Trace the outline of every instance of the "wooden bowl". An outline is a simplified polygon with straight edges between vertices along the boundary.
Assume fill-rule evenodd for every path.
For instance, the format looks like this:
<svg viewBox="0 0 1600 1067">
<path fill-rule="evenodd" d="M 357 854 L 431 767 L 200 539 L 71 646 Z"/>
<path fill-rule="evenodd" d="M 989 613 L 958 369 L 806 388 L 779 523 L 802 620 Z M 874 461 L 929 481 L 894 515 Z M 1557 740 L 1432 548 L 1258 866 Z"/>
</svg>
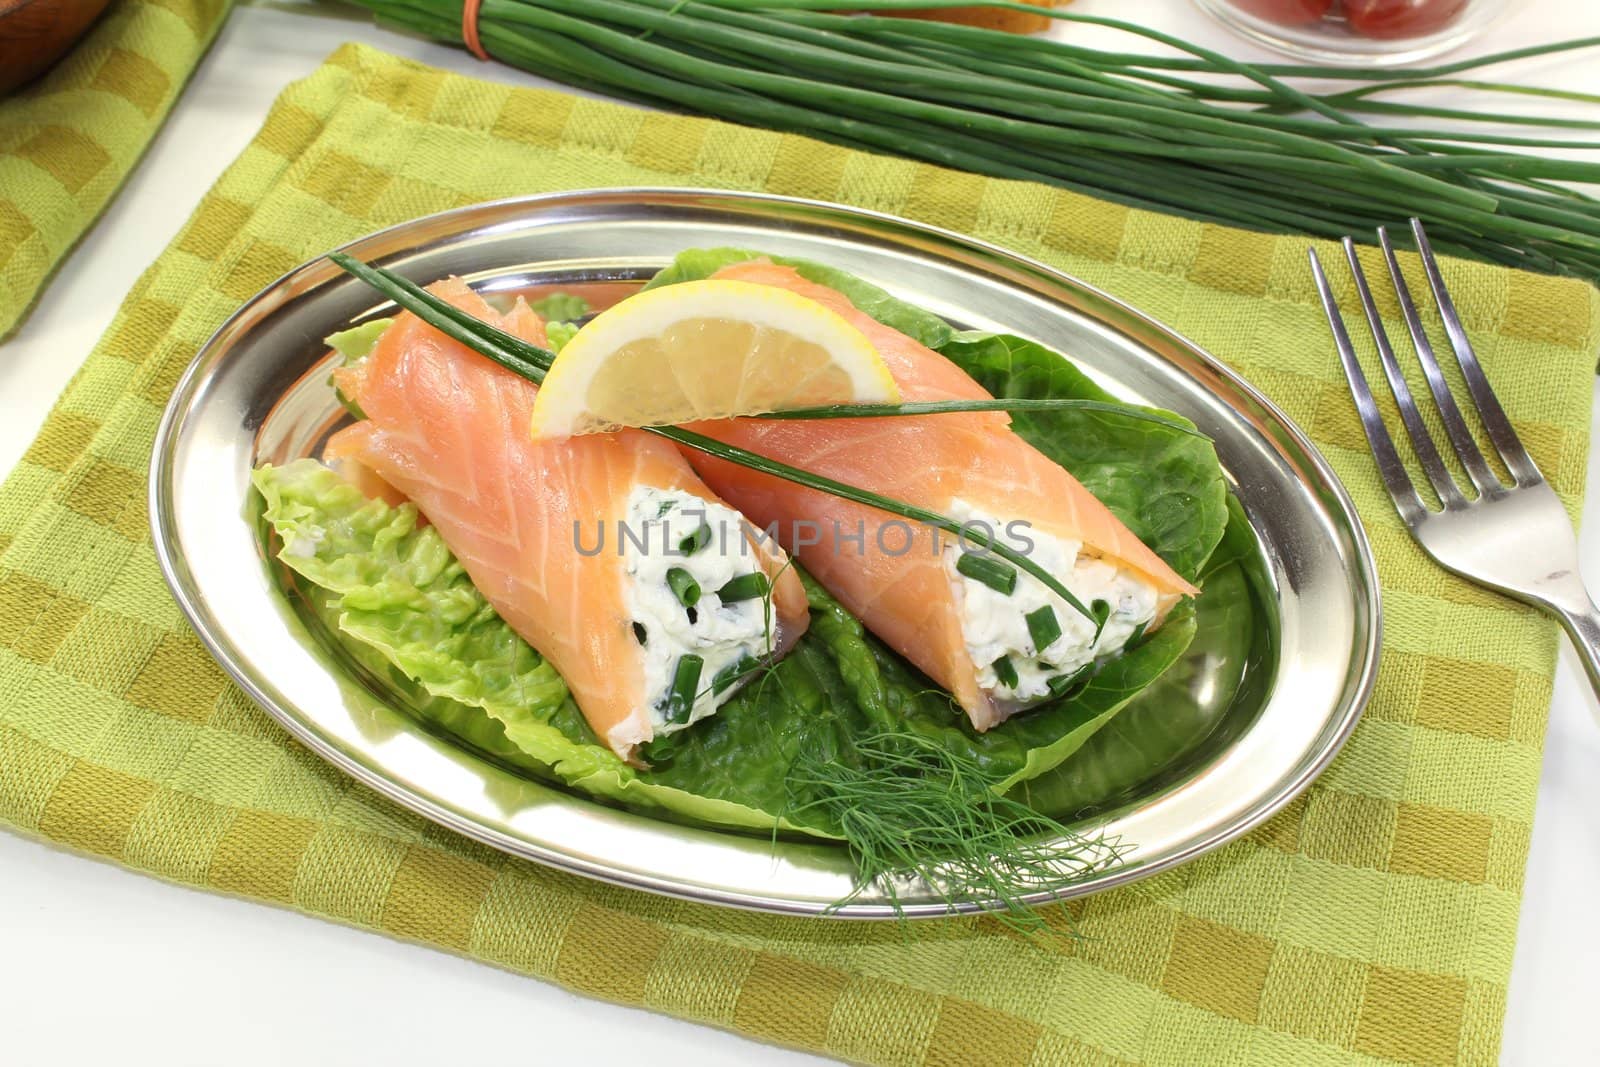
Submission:
<svg viewBox="0 0 1600 1067">
<path fill-rule="evenodd" d="M 108 5 L 109 0 L 0 0 L 0 95 L 38 76 L 76 42 Z"/>
</svg>

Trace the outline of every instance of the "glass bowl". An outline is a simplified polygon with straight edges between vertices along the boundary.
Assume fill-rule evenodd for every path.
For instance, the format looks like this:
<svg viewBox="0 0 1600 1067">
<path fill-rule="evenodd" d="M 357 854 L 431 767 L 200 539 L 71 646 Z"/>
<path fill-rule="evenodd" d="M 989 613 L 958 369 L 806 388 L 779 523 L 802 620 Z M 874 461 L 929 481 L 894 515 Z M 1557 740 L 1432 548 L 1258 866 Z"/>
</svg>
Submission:
<svg viewBox="0 0 1600 1067">
<path fill-rule="evenodd" d="M 1194 0 L 1199 7 L 1235 31 L 1273 49 L 1308 61 L 1349 66 L 1396 66 L 1421 60 L 1456 48 L 1491 25 L 1511 8 L 1513 0 Z"/>
</svg>

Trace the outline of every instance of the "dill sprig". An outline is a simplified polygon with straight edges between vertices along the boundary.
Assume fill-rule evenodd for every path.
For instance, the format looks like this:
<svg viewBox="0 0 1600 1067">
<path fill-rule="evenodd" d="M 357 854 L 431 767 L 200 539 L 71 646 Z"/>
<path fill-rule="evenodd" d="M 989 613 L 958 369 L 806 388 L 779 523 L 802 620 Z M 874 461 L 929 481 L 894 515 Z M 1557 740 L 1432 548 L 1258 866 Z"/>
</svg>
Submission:
<svg viewBox="0 0 1600 1067">
<path fill-rule="evenodd" d="M 841 907 L 876 889 L 898 913 L 906 889 L 930 892 L 951 908 L 979 904 L 1003 924 L 1029 936 L 1052 930 L 1028 900 L 1059 894 L 1092 875 L 1119 864 L 1125 849 L 1118 840 L 1085 836 L 1025 804 L 994 792 L 994 780 L 976 761 L 910 729 L 876 732 L 850 741 L 849 758 L 803 749 L 789 769 L 790 816 L 808 815 L 841 833 L 858 873 L 856 889 L 833 907 Z"/>
</svg>

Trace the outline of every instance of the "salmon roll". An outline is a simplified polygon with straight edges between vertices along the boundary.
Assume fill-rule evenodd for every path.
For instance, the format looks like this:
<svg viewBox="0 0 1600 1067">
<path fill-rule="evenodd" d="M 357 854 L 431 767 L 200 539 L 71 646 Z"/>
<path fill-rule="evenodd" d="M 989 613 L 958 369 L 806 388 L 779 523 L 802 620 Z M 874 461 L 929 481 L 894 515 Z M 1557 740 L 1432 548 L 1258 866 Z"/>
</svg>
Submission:
<svg viewBox="0 0 1600 1067">
<path fill-rule="evenodd" d="M 325 454 L 375 478 L 416 504 L 502 618 L 561 673 L 585 718 L 604 744 L 625 759 L 638 760 L 638 746 L 711 716 L 760 665 L 783 655 L 808 627 L 805 591 L 784 553 L 713 493 L 670 443 L 638 431 L 590 435 L 556 442 L 532 442 L 527 431 L 538 387 L 402 312 L 383 332 L 364 359 L 335 373 L 336 384 L 363 417 L 331 438 Z M 457 307 L 535 345 L 546 344 L 545 324 L 522 300 L 502 316 L 458 278 L 429 287 Z"/>
<path fill-rule="evenodd" d="M 1091 614 L 1082 613 L 1039 581 L 972 540 L 914 526 L 890 514 L 693 451 L 685 453 L 708 485 L 791 550 L 811 574 L 869 629 L 955 697 L 978 731 L 988 730 L 1016 712 L 1069 692 L 1103 660 L 1159 626 L 1179 600 L 1198 591 L 1144 544 L 1075 478 L 1012 430 L 1004 412 L 984 412 L 814 421 L 744 418 L 696 424 L 698 432 L 793 466 L 946 515 L 1025 554 L 1069 589 Z M 818 301 L 865 333 L 890 369 L 905 402 L 988 398 L 990 394 L 949 359 L 861 312 L 842 293 L 808 280 L 791 268 L 758 258 L 724 267 L 713 276 L 777 286 Z"/>
</svg>

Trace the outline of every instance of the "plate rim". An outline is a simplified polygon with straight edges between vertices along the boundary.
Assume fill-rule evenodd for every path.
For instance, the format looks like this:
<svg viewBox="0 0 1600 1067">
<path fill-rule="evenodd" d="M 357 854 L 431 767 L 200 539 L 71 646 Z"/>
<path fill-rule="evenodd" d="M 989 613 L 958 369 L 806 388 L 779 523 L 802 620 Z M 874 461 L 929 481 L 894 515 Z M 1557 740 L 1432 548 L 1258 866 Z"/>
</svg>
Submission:
<svg viewBox="0 0 1600 1067">
<path fill-rule="evenodd" d="M 1245 836 L 1299 797 L 1342 750 L 1369 704 L 1378 675 L 1383 627 L 1382 590 L 1369 537 L 1348 490 L 1305 431 L 1247 379 L 1176 329 L 1099 287 L 1037 259 L 978 237 L 885 212 L 804 197 L 703 187 L 619 186 L 555 191 L 487 200 L 409 219 L 365 234 L 328 250 L 355 252 L 425 226 L 462 234 L 476 214 L 522 208 L 534 212 L 565 201 L 584 202 L 627 197 L 778 206 L 858 219 L 877 229 L 900 229 L 983 255 L 986 260 L 1037 275 L 1098 302 L 1192 359 L 1266 413 L 1315 472 L 1317 496 L 1336 505 L 1349 536 L 1353 586 L 1358 588 L 1350 664 L 1334 717 L 1338 727 L 1295 777 L 1266 799 L 1258 798 L 1242 816 L 1150 862 L 1116 869 L 1063 891 L 1027 894 L 1020 899 L 1034 906 L 1114 889 L 1165 872 Z M 327 252 L 294 266 L 239 305 L 200 346 L 175 383 L 153 437 L 147 493 L 153 549 L 164 580 L 189 625 L 209 654 L 259 707 L 320 758 L 390 800 L 450 830 L 502 852 L 603 882 L 692 901 L 771 913 L 856 920 L 936 918 L 994 910 L 994 900 L 915 903 L 902 906 L 855 902 L 839 907 L 818 907 L 810 900 L 693 886 L 639 872 L 619 871 L 478 822 L 447 805 L 364 765 L 270 695 L 209 624 L 202 594 L 180 554 L 169 497 L 175 447 L 199 381 L 219 343 L 262 302 L 291 291 L 297 279 L 322 267 Z M 1127 327 L 1100 314 L 1082 312 L 1118 334 L 1129 335 Z M 328 283 L 328 278 L 284 299 L 284 303 Z M 1179 367 L 1177 372 L 1192 380 L 1192 371 Z"/>
</svg>

